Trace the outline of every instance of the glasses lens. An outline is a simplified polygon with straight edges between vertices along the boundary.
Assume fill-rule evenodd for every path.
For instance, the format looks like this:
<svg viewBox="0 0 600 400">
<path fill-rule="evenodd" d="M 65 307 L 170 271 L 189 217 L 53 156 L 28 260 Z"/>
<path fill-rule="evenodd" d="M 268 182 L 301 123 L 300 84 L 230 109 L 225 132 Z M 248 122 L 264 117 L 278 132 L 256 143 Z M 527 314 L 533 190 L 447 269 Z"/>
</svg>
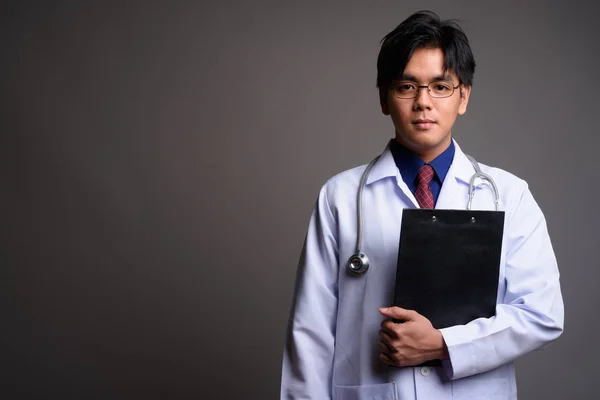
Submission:
<svg viewBox="0 0 600 400">
<path fill-rule="evenodd" d="M 432 97 L 440 98 L 452 96 L 454 89 L 452 84 L 447 82 L 433 82 L 429 84 L 429 92 Z"/>
<path fill-rule="evenodd" d="M 412 98 L 416 97 L 417 91 L 418 89 L 416 84 L 411 82 L 400 82 L 393 85 L 392 89 L 395 96 L 401 98 Z"/>
</svg>

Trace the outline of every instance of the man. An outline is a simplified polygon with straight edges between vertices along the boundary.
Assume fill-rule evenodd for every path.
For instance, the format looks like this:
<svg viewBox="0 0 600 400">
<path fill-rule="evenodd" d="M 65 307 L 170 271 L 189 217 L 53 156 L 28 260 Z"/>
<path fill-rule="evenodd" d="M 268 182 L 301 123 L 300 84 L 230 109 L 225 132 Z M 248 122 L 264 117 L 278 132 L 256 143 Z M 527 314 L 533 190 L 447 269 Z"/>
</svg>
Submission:
<svg viewBox="0 0 600 400">
<path fill-rule="evenodd" d="M 500 196 L 500 207 L 505 213 L 496 310 L 494 317 L 477 319 L 465 324 L 436 330 L 429 320 L 415 311 L 390 306 L 393 301 L 400 226 L 403 208 L 466 209 L 469 179 L 476 171 L 450 133 L 457 117 L 467 111 L 475 64 L 467 37 L 456 23 L 441 20 L 432 12 L 419 12 L 409 17 L 383 39 L 377 65 L 381 108 L 383 113 L 390 116 L 395 128 L 395 138 L 388 144 L 368 175 L 362 196 L 362 250 L 369 255 L 371 268 L 361 276 L 348 271 L 347 262 L 356 249 L 357 223 L 357 192 L 365 166 L 354 168 L 331 178 L 321 189 L 309 226 L 299 265 L 283 361 L 281 399 L 517 399 L 513 361 L 520 356 L 546 345 L 561 334 L 563 326 L 563 305 L 556 262 L 543 215 L 524 181 L 507 172 L 481 164 L 481 169 L 495 180 Z M 482 183 L 476 186 L 472 209 L 494 210 L 494 199 L 489 187 Z M 435 366 L 419 366 L 432 360 Z"/>
</svg>

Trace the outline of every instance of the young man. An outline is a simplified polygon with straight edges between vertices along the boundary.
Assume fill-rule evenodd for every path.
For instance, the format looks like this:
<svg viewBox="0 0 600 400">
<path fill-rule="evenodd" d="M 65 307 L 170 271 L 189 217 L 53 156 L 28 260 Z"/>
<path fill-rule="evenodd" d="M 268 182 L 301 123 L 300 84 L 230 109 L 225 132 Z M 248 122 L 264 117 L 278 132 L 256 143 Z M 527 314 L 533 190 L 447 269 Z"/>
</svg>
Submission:
<svg viewBox="0 0 600 400">
<path fill-rule="evenodd" d="M 557 266 L 543 215 L 524 181 L 507 172 L 481 164 L 481 169 L 494 179 L 500 195 L 500 208 L 505 214 L 496 308 L 494 317 L 477 319 L 465 324 L 436 330 L 428 319 L 414 311 L 390 306 L 393 301 L 402 209 L 409 208 L 465 209 L 470 178 L 476 171 L 453 138 L 451 131 L 457 116 L 465 113 L 470 95 L 475 64 L 467 38 L 457 24 L 441 20 L 432 12 L 419 12 L 409 17 L 384 38 L 378 60 L 378 83 L 382 113 L 390 116 L 395 128 L 395 138 L 390 141 L 368 175 L 362 195 L 362 251 L 370 256 L 370 269 L 360 276 L 349 271 L 348 260 L 356 250 L 357 232 L 357 194 L 365 166 L 354 168 L 331 178 L 321 189 L 309 226 L 299 265 L 283 361 L 281 399 L 397 399 L 401 400 L 446 399 L 517 399 L 513 361 L 522 355 L 542 347 L 559 336 L 563 328 L 563 306 Z M 489 185 L 478 183 L 472 209 L 494 210 L 494 197 Z M 435 366 L 418 366 L 431 361 Z"/>
</svg>

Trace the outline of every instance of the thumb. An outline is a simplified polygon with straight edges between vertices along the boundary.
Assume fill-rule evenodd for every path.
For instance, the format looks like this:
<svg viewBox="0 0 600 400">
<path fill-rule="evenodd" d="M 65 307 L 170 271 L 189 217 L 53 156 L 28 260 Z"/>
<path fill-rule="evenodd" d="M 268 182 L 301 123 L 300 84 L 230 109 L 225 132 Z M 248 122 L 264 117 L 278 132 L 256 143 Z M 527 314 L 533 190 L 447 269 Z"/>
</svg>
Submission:
<svg viewBox="0 0 600 400">
<path fill-rule="evenodd" d="M 404 321 L 409 321 L 415 319 L 419 315 L 416 311 L 412 310 L 405 309 L 400 307 L 394 306 L 395 307 L 380 308 L 379 311 L 382 315 L 392 318 L 397 319 Z"/>
</svg>

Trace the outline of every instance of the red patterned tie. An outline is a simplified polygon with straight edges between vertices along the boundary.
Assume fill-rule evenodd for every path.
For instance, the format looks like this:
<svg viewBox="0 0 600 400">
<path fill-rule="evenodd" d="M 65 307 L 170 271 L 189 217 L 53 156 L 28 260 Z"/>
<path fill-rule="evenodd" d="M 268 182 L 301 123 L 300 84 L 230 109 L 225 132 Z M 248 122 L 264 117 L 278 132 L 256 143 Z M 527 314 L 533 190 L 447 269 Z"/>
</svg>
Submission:
<svg viewBox="0 0 600 400">
<path fill-rule="evenodd" d="M 418 172 L 418 179 L 419 183 L 415 193 L 416 200 L 421 208 L 431 209 L 434 208 L 434 198 L 429 186 L 432 179 L 434 175 L 434 171 L 431 165 L 425 164 L 420 169 Z"/>
</svg>

